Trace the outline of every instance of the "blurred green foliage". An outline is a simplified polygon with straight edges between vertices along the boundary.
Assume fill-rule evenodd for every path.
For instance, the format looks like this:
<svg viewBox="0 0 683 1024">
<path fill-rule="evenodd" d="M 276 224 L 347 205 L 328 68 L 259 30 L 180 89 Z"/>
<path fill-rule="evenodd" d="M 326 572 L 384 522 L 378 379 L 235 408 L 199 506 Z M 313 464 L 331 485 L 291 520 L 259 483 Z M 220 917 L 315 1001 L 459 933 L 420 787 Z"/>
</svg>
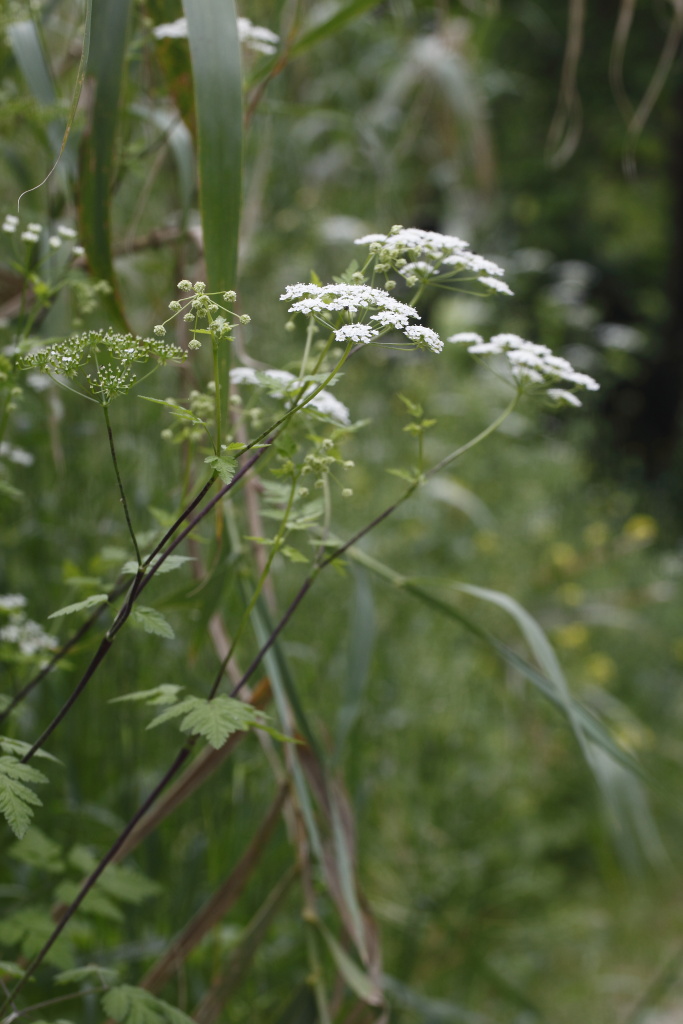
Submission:
<svg viewBox="0 0 683 1024">
<path fill-rule="evenodd" d="M 607 81 L 615 11 L 594 7 L 578 78 L 585 118 L 575 154 L 558 168 L 544 160 L 566 39 L 565 4 L 509 3 L 268 4 L 255 1 L 244 15 L 280 34 L 283 48 L 310 36 L 288 62 L 243 50 L 245 128 L 238 307 L 253 319 L 237 336 L 237 354 L 297 372 L 302 338 L 285 332 L 279 293 L 315 271 L 326 281 L 357 256 L 353 238 L 400 223 L 461 234 L 505 264 L 515 299 L 438 296 L 420 310 L 435 330 L 512 330 L 562 351 L 602 381 L 603 396 L 572 417 L 521 407 L 484 449 L 426 487 L 364 543 L 366 553 L 449 599 L 526 657 L 519 632 L 509 617 L 448 589 L 456 580 L 509 593 L 536 617 L 556 646 L 573 692 L 646 772 L 646 799 L 606 805 L 566 723 L 527 683 L 468 632 L 352 562 L 298 611 L 281 644 L 332 777 L 345 780 L 356 819 L 361 887 L 379 924 L 392 1020 L 550 1023 L 644 1021 L 649 999 L 677 1012 L 680 868 L 681 666 L 678 433 L 653 427 L 643 380 L 653 373 L 672 333 L 675 180 L 665 177 L 680 116 L 680 60 L 636 146 L 637 177 L 622 173 L 628 135 Z M 190 563 L 152 587 L 154 602 L 181 641 L 133 634 L 111 651 L 108 666 L 64 722 L 48 795 L 21 854 L 9 844 L 0 885 L 2 958 L 30 957 L 52 926 L 51 915 L 131 816 L 178 745 L 168 730 L 148 731 L 141 708 L 106 702 L 136 688 L 197 683 L 216 672 L 207 630 L 217 609 L 230 624 L 245 606 L 240 582 L 207 528 L 186 550 L 196 560 L 215 553 L 212 575 L 199 579 Z M 42 309 L 32 333 L 42 340 L 109 323 L 116 300 L 122 319 L 144 334 L 164 318 L 178 278 L 203 276 L 194 172 L 196 128 L 187 39 L 154 39 L 150 27 L 182 14 L 171 0 L 135 4 L 126 29 L 114 154 L 107 166 L 113 260 L 95 266 L 114 286 L 113 297 L 92 292 L 93 244 L 79 161 L 87 151 L 87 106 L 78 113 L 59 172 L 22 200 L 21 219 L 70 223 L 82 230 L 90 258 L 76 263 L 72 285 Z M 3 476 L 22 495 L 0 494 L 0 591 L 28 595 L 27 616 L 66 639 L 69 625 L 46 620 L 54 610 L 98 592 L 131 551 L 97 412 L 53 387 L 24 390 L 6 438 L 33 458 L 25 465 L 2 452 Z M 240 859 L 275 796 L 275 784 L 251 735 L 204 785 L 134 851 L 133 868 L 113 868 L 51 953 L 60 969 L 96 960 L 134 985 Z M 437 358 L 372 351 L 350 362 L 336 392 L 367 425 L 349 439 L 351 499 L 339 511 L 336 529 L 346 537 L 383 508 L 379 489 L 398 494 L 398 483 L 385 473 L 411 444 L 399 393 L 421 404 L 440 426 L 425 442 L 433 460 L 482 429 L 500 406 L 500 384 L 453 345 Z M 78 67 L 81 5 L 58 3 L 32 6 L 58 98 L 53 106 L 38 102 L 7 36 L 0 42 L 0 182 L 9 203 L 43 177 L 55 159 L 54 124 L 63 125 Z M 279 908 L 219 1020 L 303 1022 L 320 1019 L 311 992 L 298 893 L 284 888 Z M 181 449 L 160 442 L 160 408 L 134 398 L 111 414 L 136 528 L 145 533 L 167 523 L 185 488 Z M 240 898 L 161 992 L 188 1013 L 243 946 L 249 927 L 293 861 L 287 829 L 280 823 Z M 22 706 L 13 728 L 31 740 L 60 708 L 91 645 L 84 640 Z M 642 13 L 625 62 L 628 88 L 642 95 L 664 36 L 663 15 L 654 3 Z M 19 294 L 9 235 L 2 237 L 0 255 L 0 344 L 11 346 Z M 198 383 L 185 365 L 163 370 L 149 389 L 158 398 L 186 393 Z M 303 577 L 289 564 L 276 575 L 277 600 L 284 609 Z M 26 682 L 26 665 L 2 662 L 4 693 Z M 75 1020 L 100 1020 L 99 1003 L 86 994 Z M 337 1019 L 372 1021 L 379 1011 L 366 1008 Z M 22 5 L 8 5 L 7 24 L 27 17 Z M 54 993 L 39 975 L 33 1001 Z M 259 646 L 252 636 L 243 651 L 245 665 Z M 319 940 L 328 973 L 335 955 Z M 326 925 L 338 930 L 329 902 Z"/>
</svg>

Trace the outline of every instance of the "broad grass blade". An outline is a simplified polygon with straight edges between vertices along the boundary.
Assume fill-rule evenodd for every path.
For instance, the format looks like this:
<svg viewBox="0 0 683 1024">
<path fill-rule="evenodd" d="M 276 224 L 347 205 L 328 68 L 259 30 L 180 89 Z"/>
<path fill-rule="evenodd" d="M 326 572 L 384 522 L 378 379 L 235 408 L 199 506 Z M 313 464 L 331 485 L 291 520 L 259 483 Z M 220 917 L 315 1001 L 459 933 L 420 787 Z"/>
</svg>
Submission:
<svg viewBox="0 0 683 1024">
<path fill-rule="evenodd" d="M 201 218 L 203 228 L 208 290 L 213 291 L 236 288 L 242 171 L 242 92 L 237 18 L 233 0 L 184 0 L 183 5 L 188 24 L 188 32 L 193 74 L 196 118 Z"/>
<path fill-rule="evenodd" d="M 154 125 L 165 138 L 176 167 L 178 190 L 181 214 L 181 227 L 185 227 L 197 185 L 195 152 L 191 133 L 177 111 L 173 109 L 154 107 L 135 103 L 131 108 L 131 112 Z"/>
<path fill-rule="evenodd" d="M 344 690 L 344 700 L 338 714 L 337 723 L 337 739 L 336 760 L 341 757 L 349 735 L 360 715 L 368 678 L 370 665 L 375 641 L 375 625 L 373 596 L 367 573 L 354 567 L 354 588 L 349 625 L 348 658 L 347 680 Z"/>
<path fill-rule="evenodd" d="M 93 275 L 108 282 L 115 288 L 112 254 L 111 223 L 111 191 L 116 169 L 116 143 L 125 65 L 128 28 L 133 0 L 98 0 L 93 9 L 90 48 L 86 72 L 92 91 L 88 122 L 83 139 L 81 151 L 80 200 L 81 234 Z M 115 293 L 103 302 L 111 319 L 119 326 L 125 326 L 125 319 Z"/>
</svg>

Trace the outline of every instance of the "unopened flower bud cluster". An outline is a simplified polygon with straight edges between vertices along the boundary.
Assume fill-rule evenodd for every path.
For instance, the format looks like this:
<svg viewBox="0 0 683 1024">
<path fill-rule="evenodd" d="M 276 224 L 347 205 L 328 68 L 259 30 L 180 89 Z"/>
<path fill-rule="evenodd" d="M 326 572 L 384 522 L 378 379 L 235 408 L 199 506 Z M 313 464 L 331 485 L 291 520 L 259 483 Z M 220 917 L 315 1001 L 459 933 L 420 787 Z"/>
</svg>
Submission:
<svg viewBox="0 0 683 1024">
<path fill-rule="evenodd" d="M 154 359 L 160 366 L 171 361 L 181 361 L 186 358 L 185 353 L 179 348 L 155 338 L 144 338 L 125 333 L 115 332 L 111 330 L 90 331 L 64 339 L 36 352 L 29 353 L 22 357 L 18 364 L 20 369 L 37 369 L 56 379 L 80 380 L 101 404 L 108 405 L 111 400 L 127 392 L 137 380 L 137 372 L 133 365 Z M 86 373 L 82 372 L 91 364 L 95 366 Z"/>
<path fill-rule="evenodd" d="M 231 290 L 220 293 L 207 294 L 205 282 L 200 281 L 191 282 L 185 278 L 178 283 L 178 288 L 181 292 L 192 293 L 190 298 L 170 301 L 169 306 L 172 316 L 162 324 L 156 325 L 152 330 L 157 337 L 164 337 L 166 333 L 166 324 L 182 313 L 184 322 L 193 325 L 190 329 L 194 337 L 188 342 L 188 349 L 195 350 L 201 348 L 201 342 L 197 335 L 210 335 L 215 342 L 229 340 L 235 323 L 246 324 L 250 322 L 250 318 L 247 314 L 239 315 L 234 313 L 215 299 L 220 294 L 224 303 L 234 303 L 237 297 L 235 292 Z M 223 314 L 233 319 L 231 323 Z M 202 321 L 206 321 L 206 326 L 200 326 Z"/>
</svg>

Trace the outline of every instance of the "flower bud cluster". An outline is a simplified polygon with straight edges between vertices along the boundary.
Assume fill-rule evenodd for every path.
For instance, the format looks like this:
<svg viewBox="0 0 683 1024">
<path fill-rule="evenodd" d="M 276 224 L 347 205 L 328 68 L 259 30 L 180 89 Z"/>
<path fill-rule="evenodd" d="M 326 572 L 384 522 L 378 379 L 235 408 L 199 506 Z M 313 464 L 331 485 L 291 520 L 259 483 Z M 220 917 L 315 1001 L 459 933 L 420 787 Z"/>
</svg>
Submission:
<svg viewBox="0 0 683 1024">
<path fill-rule="evenodd" d="M 64 339 L 37 351 L 26 354 L 19 360 L 18 367 L 22 369 L 36 369 L 58 379 L 80 380 L 101 404 L 108 405 L 112 399 L 126 393 L 138 379 L 134 364 L 148 362 L 151 358 L 161 365 L 171 361 L 182 361 L 187 357 L 181 349 L 155 338 L 144 338 L 125 333 L 120 333 L 109 330 L 90 331 Z M 82 371 L 91 363 L 95 367 L 83 375 Z"/>
<path fill-rule="evenodd" d="M 235 292 L 231 290 L 220 293 L 207 293 L 204 281 L 192 282 L 184 278 L 176 285 L 181 292 L 191 293 L 191 297 L 170 301 L 169 306 L 172 316 L 165 322 L 154 327 L 154 334 L 162 338 L 166 333 L 166 324 L 181 313 L 183 322 L 194 325 L 191 329 L 193 337 L 188 343 L 188 349 L 195 350 L 201 348 L 201 342 L 197 335 L 208 335 L 216 342 L 231 339 L 234 322 L 245 324 L 250 323 L 250 318 L 247 314 L 237 315 L 215 300 L 215 295 L 220 295 L 224 303 L 233 303 L 237 297 Z M 232 323 L 223 314 L 232 318 Z M 201 321 L 205 321 L 205 325 L 200 327 Z"/>
</svg>

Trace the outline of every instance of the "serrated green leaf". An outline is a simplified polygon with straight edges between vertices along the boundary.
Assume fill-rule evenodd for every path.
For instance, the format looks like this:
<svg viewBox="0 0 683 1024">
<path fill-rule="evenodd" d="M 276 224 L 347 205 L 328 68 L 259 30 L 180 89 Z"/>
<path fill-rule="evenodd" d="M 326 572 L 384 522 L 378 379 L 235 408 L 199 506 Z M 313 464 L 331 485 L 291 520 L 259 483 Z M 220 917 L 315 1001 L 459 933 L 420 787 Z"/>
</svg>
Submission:
<svg viewBox="0 0 683 1024">
<path fill-rule="evenodd" d="M 0 975 L 14 977 L 23 977 L 25 971 L 20 965 L 10 961 L 0 960 Z"/>
<path fill-rule="evenodd" d="M 175 718 L 182 717 L 179 727 L 181 731 L 189 734 L 202 736 L 216 749 L 222 747 L 231 734 L 257 727 L 264 728 L 267 716 L 250 705 L 222 694 L 211 700 L 191 696 L 160 713 L 146 728 L 150 729 Z"/>
<path fill-rule="evenodd" d="M 137 605 L 133 608 L 130 618 L 134 627 L 141 629 L 145 632 L 161 636 L 168 639 L 172 639 L 176 636 L 170 624 L 163 614 L 157 610 L 150 607 Z"/>
<path fill-rule="evenodd" d="M 169 684 L 165 683 L 153 688 L 134 692 L 110 699 L 108 703 L 131 702 L 143 702 L 149 706 L 165 706 L 177 702 L 179 692 L 184 688 L 175 684 Z"/>
<path fill-rule="evenodd" d="M 414 472 L 398 468 L 391 468 L 387 470 L 388 473 L 412 484 L 420 477 Z"/>
<path fill-rule="evenodd" d="M 63 616 L 69 615 L 101 605 L 108 602 L 109 598 L 107 594 L 96 594 L 90 596 L 79 602 L 65 606 L 50 614 L 47 619 L 52 619 Z"/>
<path fill-rule="evenodd" d="M 121 1024 L 161 1024 L 165 1021 L 169 1024 L 194 1024 L 191 1018 L 181 1011 L 143 989 L 129 985 L 120 985 L 110 989 L 102 998 L 101 1004 L 105 1014 Z"/>
<path fill-rule="evenodd" d="M 423 414 L 423 410 L 422 406 L 414 402 L 404 395 L 400 393 L 397 396 L 404 405 L 410 415 L 416 418 L 420 418 Z"/>
<path fill-rule="evenodd" d="M 230 483 L 235 474 L 236 468 L 236 464 L 235 459 L 229 456 L 222 456 L 214 455 L 208 457 L 204 460 L 206 464 L 210 465 L 218 475 L 222 482 L 226 484 Z"/>
<path fill-rule="evenodd" d="M 190 556 L 174 555 L 169 555 L 159 567 L 156 571 L 156 574 L 162 574 L 170 572 L 196 559 Z M 138 562 L 131 560 L 124 564 L 121 570 L 121 574 L 134 575 L 138 572 Z"/>
<path fill-rule="evenodd" d="M 294 563 L 308 563 L 310 560 L 297 549 L 289 545 L 284 545 L 280 550 L 283 555 L 289 560 Z"/>
<path fill-rule="evenodd" d="M 66 970 L 60 972 L 56 975 L 54 980 L 59 984 L 64 984 L 75 983 L 92 978 L 105 985 L 109 985 L 118 979 L 118 972 L 110 968 L 106 968 L 96 964 L 89 964 L 81 967 Z"/>
<path fill-rule="evenodd" d="M 61 847 L 44 833 L 36 826 L 32 826 L 21 841 L 12 844 L 7 852 L 9 856 L 27 865 L 55 874 L 63 872 L 65 865 L 63 860 Z"/>
<path fill-rule="evenodd" d="M 80 910 L 85 914 L 89 914 L 94 917 L 118 923 L 122 923 L 125 919 L 123 913 L 113 900 L 97 886 L 88 892 L 81 904 Z M 71 904 L 78 896 L 81 890 L 81 884 L 70 880 L 64 880 L 55 888 L 55 897 L 64 904 Z"/>
<path fill-rule="evenodd" d="M 32 806 L 42 806 L 42 802 L 27 783 L 44 784 L 49 781 L 44 774 L 30 765 L 20 763 L 16 758 L 6 755 L 0 758 L 0 811 L 19 840 L 23 838 L 31 822 L 33 815 Z"/>
<path fill-rule="evenodd" d="M 24 741 L 4 736 L 0 736 L 0 749 L 3 753 L 12 755 L 21 758 L 30 750 L 32 745 Z M 33 756 L 51 761 L 55 763 L 61 763 L 60 760 L 48 752 L 41 748 L 36 750 Z"/>
<path fill-rule="evenodd" d="M 10 484 L 5 479 L 0 479 L 0 494 L 1 494 L 12 500 L 18 501 L 24 496 L 24 492 Z"/>
<path fill-rule="evenodd" d="M 173 402 L 157 399 L 149 396 L 139 395 L 138 397 L 150 402 L 161 405 L 169 409 L 172 413 L 180 418 L 189 420 L 196 425 L 203 426 L 203 421 L 199 419 L 196 415 L 189 410 Z"/>
</svg>

